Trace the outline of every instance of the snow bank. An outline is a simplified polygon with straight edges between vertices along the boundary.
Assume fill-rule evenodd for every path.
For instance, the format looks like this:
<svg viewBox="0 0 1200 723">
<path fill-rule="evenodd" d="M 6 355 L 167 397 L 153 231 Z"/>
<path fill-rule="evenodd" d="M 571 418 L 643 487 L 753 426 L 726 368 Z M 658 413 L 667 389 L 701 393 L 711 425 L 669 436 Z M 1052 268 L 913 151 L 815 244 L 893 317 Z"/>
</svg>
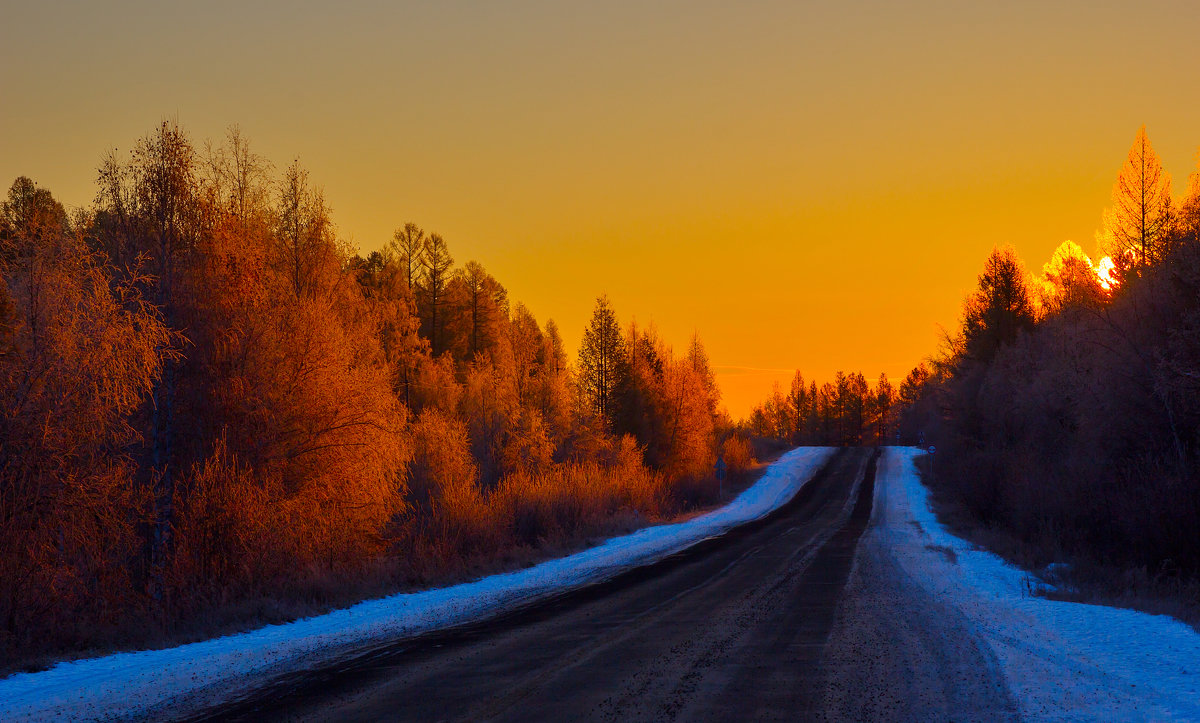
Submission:
<svg viewBox="0 0 1200 723">
<path fill-rule="evenodd" d="M 877 480 L 874 523 L 878 534 L 884 535 L 897 561 L 915 582 L 943 601 L 957 606 L 996 654 L 1010 690 L 1020 706 L 1023 720 L 1200 720 L 1200 633 L 1172 618 L 1107 607 L 1049 600 L 1032 594 L 1042 583 L 1027 573 L 949 533 L 934 517 L 914 464 L 920 450 L 890 448 L 883 460 Z M 941 551 L 946 548 L 955 551 L 953 557 Z"/>
<path fill-rule="evenodd" d="M 14 675 L 0 681 L 0 720 L 63 718 L 129 717 L 167 709 L 173 704 L 197 696 L 234 696 L 277 674 L 318 664 L 350 649 L 480 619 L 565 589 L 605 579 L 631 567 L 646 564 L 764 515 L 786 502 L 824 464 L 832 449 L 804 448 L 789 452 L 767 470 L 759 481 L 725 507 L 681 523 L 656 526 L 608 540 L 599 546 L 515 572 L 496 575 L 446 588 L 394 595 L 308 619 L 168 649 L 115 654 L 99 658 L 63 663 L 43 672 Z"/>
</svg>

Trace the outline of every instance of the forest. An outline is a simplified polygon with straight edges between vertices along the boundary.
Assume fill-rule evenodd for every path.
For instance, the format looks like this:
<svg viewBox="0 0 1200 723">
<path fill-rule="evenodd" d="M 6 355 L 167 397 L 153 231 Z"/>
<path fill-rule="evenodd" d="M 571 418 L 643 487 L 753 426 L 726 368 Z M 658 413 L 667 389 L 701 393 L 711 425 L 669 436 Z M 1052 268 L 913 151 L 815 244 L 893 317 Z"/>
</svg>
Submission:
<svg viewBox="0 0 1200 723">
<path fill-rule="evenodd" d="M 898 394 L 884 373 L 880 374 L 873 389 L 862 372 L 837 372 L 833 380 L 818 386 L 815 380 L 806 384 L 802 371 L 796 370 L 786 394 L 778 383 L 774 385 L 770 397 L 752 410 L 745 424 L 748 433 L 756 437 L 778 440 L 789 445 L 834 445 L 893 444 L 897 426 L 897 411 L 910 402 L 909 396 L 916 390 L 903 385 Z"/>
<path fill-rule="evenodd" d="M 788 391 L 779 387 L 747 419 L 747 433 L 794 444 L 933 444 L 939 462 L 930 478 L 941 502 L 1026 564 L 1073 563 L 1076 581 L 1108 595 L 1172 595 L 1195 600 L 1200 587 L 1200 406 L 1200 167 L 1190 174 L 1184 194 L 1173 197 L 1170 178 L 1142 127 L 1114 183 L 1111 206 L 1103 212 L 1096 244 L 1106 256 L 1094 262 L 1077 243 L 1064 241 L 1037 273 L 1028 271 L 1011 246 L 992 250 L 974 292 L 964 301 L 960 327 L 944 335 L 940 349 L 911 371 L 895 390 L 883 374 L 873 390 L 861 373 L 839 373 L 820 387 L 797 371 Z"/>
<path fill-rule="evenodd" d="M 750 445 L 718 407 L 719 391 L 699 337 L 677 354 L 652 327 L 620 322 L 610 299 L 600 296 L 577 355 L 566 349 L 554 320 L 540 321 L 476 260 L 457 265 L 443 236 L 405 222 L 383 249 L 363 256 L 340 238 L 322 191 L 297 160 L 281 170 L 256 153 L 235 127 L 220 142 L 197 145 L 176 122 L 163 122 L 124 153 L 110 152 L 97 169 L 95 203 L 71 211 L 26 176 L 14 180 L 0 209 L 0 579 L 0 659 L 19 666 L 44 656 L 167 642 L 272 621 L 500 566 L 622 526 L 636 526 L 718 500 L 712 468 L 720 454 L 734 475 L 751 465 Z"/>
<path fill-rule="evenodd" d="M 197 638 L 508 567 L 720 501 L 713 468 L 719 459 L 743 478 L 768 446 L 936 444 L 939 463 L 930 480 L 940 504 L 1018 542 L 1037 565 L 1070 560 L 1081 574 L 1133 588 L 1197 590 L 1200 582 L 1200 260 L 1200 168 L 1177 198 L 1143 127 L 1117 177 L 1097 238 L 1099 262 L 1069 240 L 1035 273 L 1009 248 L 994 249 L 942 346 L 898 383 L 843 371 L 821 384 L 799 372 L 736 425 L 720 407 L 720 392 L 699 336 L 677 353 L 653 327 L 620 320 L 610 298 L 598 297 L 578 351 L 567 350 L 554 320 L 540 321 L 476 260 L 456 265 L 447 239 L 410 221 L 382 249 L 364 255 L 340 237 L 321 189 L 297 160 L 280 169 L 256 153 L 235 126 L 221 141 L 198 144 L 171 120 L 99 163 L 93 204 L 69 210 L 27 176 L 15 179 L 0 206 L 0 575 L 0 658 L 9 670 L 65 655 Z"/>
<path fill-rule="evenodd" d="M 1095 264 L 1074 242 L 1063 243 L 1039 272 L 1029 273 L 1011 248 L 995 249 L 986 260 L 975 291 L 965 300 L 960 327 L 947 335 L 941 349 L 909 374 L 901 386 L 900 432 L 907 443 L 936 444 L 938 462 L 932 484 L 942 504 L 1014 542 L 1015 556 L 1030 564 L 1069 563 L 1076 581 L 1109 596 L 1169 596 L 1190 601 L 1192 616 L 1200 587 L 1200 425 L 1200 168 L 1191 173 L 1182 196 L 1172 196 L 1171 180 L 1142 127 L 1114 183 L 1111 206 L 1104 212 L 1096 243 L 1105 257 Z"/>
</svg>

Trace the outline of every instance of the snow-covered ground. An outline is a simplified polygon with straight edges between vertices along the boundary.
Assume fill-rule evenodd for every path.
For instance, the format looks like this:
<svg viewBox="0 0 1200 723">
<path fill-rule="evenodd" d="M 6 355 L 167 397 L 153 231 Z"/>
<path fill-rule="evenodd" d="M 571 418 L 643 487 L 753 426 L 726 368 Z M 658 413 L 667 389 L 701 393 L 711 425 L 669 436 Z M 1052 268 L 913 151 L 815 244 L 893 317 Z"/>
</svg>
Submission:
<svg viewBox="0 0 1200 723">
<path fill-rule="evenodd" d="M 929 509 L 927 491 L 919 479 L 914 462 L 922 453 L 917 449 L 890 448 L 881 461 L 877 483 L 872 534 L 883 535 L 894 558 L 914 582 L 941 601 L 959 609 L 994 653 L 1023 720 L 1200 721 L 1200 633 L 1172 618 L 1107 607 L 1049 600 L 1030 593 L 1042 584 L 1033 577 L 948 532 Z"/>
<path fill-rule="evenodd" d="M 209 702 L 238 694 L 275 675 L 319 664 L 351 649 L 484 618 L 565 589 L 602 580 L 630 567 L 647 564 L 770 512 L 789 500 L 818 470 L 833 450 L 820 448 L 800 448 L 787 453 L 764 473 L 760 480 L 725 507 L 681 523 L 649 527 L 566 557 L 552 560 L 520 571 L 496 575 L 446 588 L 390 596 L 312 618 L 169 649 L 124 653 L 60 664 L 43 672 L 14 675 L 0 681 L 0 720 L 86 719 L 135 716 L 169 711 L 174 704 L 199 698 Z"/>
</svg>

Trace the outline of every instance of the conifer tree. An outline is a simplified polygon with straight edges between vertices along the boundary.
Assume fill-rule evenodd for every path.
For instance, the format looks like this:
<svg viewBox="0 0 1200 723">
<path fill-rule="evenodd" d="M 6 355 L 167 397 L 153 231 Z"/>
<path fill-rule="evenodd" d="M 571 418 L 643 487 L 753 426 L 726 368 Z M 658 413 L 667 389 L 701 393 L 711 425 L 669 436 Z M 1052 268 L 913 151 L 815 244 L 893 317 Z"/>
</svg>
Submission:
<svg viewBox="0 0 1200 723">
<path fill-rule="evenodd" d="M 1171 182 L 1169 174 L 1163 170 L 1159 157 L 1154 150 L 1143 125 L 1139 130 L 1114 186 L 1112 197 L 1113 204 L 1104 214 L 1104 233 L 1112 247 L 1112 257 L 1120 263 L 1130 254 L 1132 263 L 1126 262 L 1125 266 L 1145 267 L 1160 260 L 1169 250 L 1171 223 Z"/>
<path fill-rule="evenodd" d="M 966 302 L 963 326 L 964 340 L 968 356 L 978 361 L 989 362 L 1002 345 L 1013 343 L 1019 331 L 1030 328 L 1035 320 L 1033 307 L 1025 280 L 1025 274 L 1021 262 L 1011 248 L 994 249 L 986 261 L 984 269 L 978 280 L 979 288 Z"/>
<path fill-rule="evenodd" d="M 423 255 L 427 238 L 423 230 L 414 223 L 408 222 L 401 228 L 395 231 L 390 247 L 396 255 L 403 268 L 405 281 L 409 289 L 414 289 L 423 268 Z"/>
<path fill-rule="evenodd" d="M 422 259 L 423 270 L 420 299 L 422 308 L 422 320 L 427 332 L 425 336 L 429 339 L 432 355 L 436 357 L 445 349 L 445 343 L 440 330 L 445 324 L 444 308 L 447 302 L 446 292 L 450 277 L 453 261 L 445 241 L 439 234 L 434 233 L 427 238 L 423 246 Z"/>
<path fill-rule="evenodd" d="M 600 296 L 597 301 L 591 322 L 584 332 L 579 358 L 579 383 L 585 399 L 593 412 L 611 427 L 617 410 L 618 395 L 624 384 L 627 374 L 627 365 L 625 343 L 615 315 L 607 296 Z"/>
</svg>

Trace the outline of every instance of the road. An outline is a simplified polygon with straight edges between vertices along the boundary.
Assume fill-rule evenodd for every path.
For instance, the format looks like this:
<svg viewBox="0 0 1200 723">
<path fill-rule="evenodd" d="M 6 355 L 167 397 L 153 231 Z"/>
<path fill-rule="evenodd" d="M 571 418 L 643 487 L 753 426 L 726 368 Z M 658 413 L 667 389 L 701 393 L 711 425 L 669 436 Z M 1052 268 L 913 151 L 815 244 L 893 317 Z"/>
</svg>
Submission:
<svg viewBox="0 0 1200 723">
<path fill-rule="evenodd" d="M 763 521 L 746 526 L 654 565 L 493 621 L 401 642 L 330 668 L 285 679 L 254 695 L 204 715 L 225 720 L 326 720 L 665 721 L 877 719 L 881 720 L 970 719 L 1016 719 L 1015 708 L 985 644 L 975 644 L 970 626 L 906 581 L 881 548 L 858 551 L 860 538 L 871 520 L 876 464 L 870 449 L 841 450 L 788 504 Z"/>
</svg>

